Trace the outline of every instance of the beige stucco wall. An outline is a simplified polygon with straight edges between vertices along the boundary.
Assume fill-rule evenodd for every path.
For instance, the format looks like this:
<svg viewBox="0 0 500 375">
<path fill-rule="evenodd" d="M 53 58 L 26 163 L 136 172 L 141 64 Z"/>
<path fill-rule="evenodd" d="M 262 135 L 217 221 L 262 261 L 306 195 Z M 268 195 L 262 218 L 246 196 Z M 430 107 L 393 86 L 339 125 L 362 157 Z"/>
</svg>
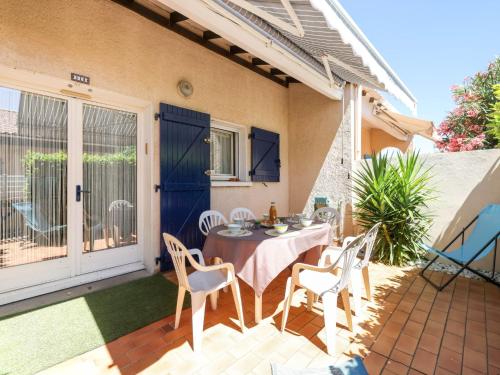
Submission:
<svg viewBox="0 0 500 375">
<path fill-rule="evenodd" d="M 399 149 L 403 152 L 406 152 L 409 148 L 411 144 L 411 139 L 407 141 L 402 141 L 396 138 L 384 131 L 380 129 L 374 128 L 368 128 L 364 127 L 362 133 L 362 155 L 369 154 L 367 155 L 375 154 L 379 152 L 383 149 L 387 147 L 395 147 Z M 366 135 L 368 139 L 363 139 Z"/>
<path fill-rule="evenodd" d="M 341 201 L 345 204 L 351 201 L 350 183 L 349 174 L 351 166 L 351 127 L 350 123 L 352 107 L 349 95 L 349 88 L 345 89 L 344 109 L 341 101 L 334 101 L 329 99 L 301 84 L 293 84 L 289 89 L 289 122 L 290 200 L 290 210 L 296 213 L 301 212 L 312 213 L 314 197 L 319 196 L 327 196 L 335 206 Z"/>
<path fill-rule="evenodd" d="M 0 3 L 0 64 L 66 79 L 70 77 L 70 72 L 77 72 L 90 76 L 92 85 L 149 101 L 157 112 L 160 101 L 208 113 L 214 118 L 248 126 L 255 126 L 281 133 L 281 183 L 258 183 L 250 187 L 212 188 L 212 207 L 228 215 L 231 208 L 242 205 L 248 207 L 258 214 L 266 211 L 271 200 L 277 201 L 278 212 L 288 213 L 288 94 L 287 89 L 236 64 L 107 0 L 55 0 L 33 1 L 5 0 Z M 159 128 L 158 123 L 151 119 L 146 121 L 146 126 L 153 127 L 154 151 L 154 173 L 159 181 L 159 159 L 158 155 Z M 186 79 L 194 85 L 194 95 L 187 100 L 177 94 L 176 86 L 179 79 Z M 159 229 L 159 212 L 155 212 L 154 226 Z M 153 197 L 159 202 L 159 193 Z"/>
<path fill-rule="evenodd" d="M 442 248 L 464 227 L 474 218 L 485 205 L 493 203 L 500 204 L 500 150 L 488 150 L 468 152 L 428 154 L 425 158 L 425 165 L 430 167 L 433 176 L 432 183 L 436 191 L 437 199 L 430 203 L 430 210 L 434 214 L 429 243 L 437 248 Z M 487 269 L 492 266 L 492 255 L 478 262 L 476 266 Z M 497 256 L 497 271 L 500 271 L 500 256 Z"/>
</svg>

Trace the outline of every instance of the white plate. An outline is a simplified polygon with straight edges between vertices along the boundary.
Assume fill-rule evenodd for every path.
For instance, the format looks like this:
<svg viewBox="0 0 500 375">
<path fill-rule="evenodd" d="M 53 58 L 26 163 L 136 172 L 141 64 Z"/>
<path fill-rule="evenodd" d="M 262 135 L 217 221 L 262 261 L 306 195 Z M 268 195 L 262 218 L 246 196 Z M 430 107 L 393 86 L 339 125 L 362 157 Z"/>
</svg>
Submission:
<svg viewBox="0 0 500 375">
<path fill-rule="evenodd" d="M 266 234 L 270 236 L 285 238 L 295 237 L 299 235 L 299 232 L 293 231 L 288 231 L 282 234 L 278 233 L 275 229 L 268 229 L 270 230 L 266 230 L 265 233 Z"/>
<path fill-rule="evenodd" d="M 241 230 L 237 232 L 232 232 L 229 230 L 220 230 L 222 231 L 218 231 L 217 234 L 222 236 L 229 237 L 244 237 L 249 236 L 253 234 L 251 231 L 247 230 Z"/>
<path fill-rule="evenodd" d="M 313 224 L 307 227 L 305 227 L 300 224 L 296 224 L 292 226 L 293 228 L 301 230 L 303 229 L 308 230 L 319 229 L 323 226 L 320 224 Z"/>
</svg>

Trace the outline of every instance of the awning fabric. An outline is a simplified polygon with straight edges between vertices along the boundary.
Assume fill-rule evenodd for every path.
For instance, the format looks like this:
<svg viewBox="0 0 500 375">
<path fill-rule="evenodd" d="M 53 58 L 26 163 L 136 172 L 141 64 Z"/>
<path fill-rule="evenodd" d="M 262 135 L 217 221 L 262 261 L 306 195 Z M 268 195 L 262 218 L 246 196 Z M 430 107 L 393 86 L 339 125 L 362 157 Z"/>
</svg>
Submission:
<svg viewBox="0 0 500 375">
<path fill-rule="evenodd" d="M 326 75 L 324 67 L 324 57 L 328 56 L 328 63 L 331 69 L 333 81 L 338 84 L 344 81 L 361 84 L 366 87 L 384 90 L 393 95 L 408 107 L 414 114 L 416 110 L 416 99 L 400 79 L 353 21 L 337 0 L 288 0 L 303 28 L 303 36 L 292 33 L 257 16 L 252 12 L 237 5 L 231 0 L 212 0 L 238 16 L 255 29 L 267 35 L 271 35 L 274 40 L 286 46 L 304 61 L 317 70 Z M 285 9 L 281 0 L 246 0 L 245 2 L 290 25 L 294 24 L 287 9 Z"/>
<path fill-rule="evenodd" d="M 404 132 L 409 135 L 413 135 L 417 134 L 425 137 L 431 140 L 434 140 L 432 136 L 433 136 L 434 125 L 432 121 L 425 120 L 413 117 L 407 116 L 392 111 L 381 109 L 374 114 L 383 121 L 391 124 L 402 130 Z"/>
</svg>

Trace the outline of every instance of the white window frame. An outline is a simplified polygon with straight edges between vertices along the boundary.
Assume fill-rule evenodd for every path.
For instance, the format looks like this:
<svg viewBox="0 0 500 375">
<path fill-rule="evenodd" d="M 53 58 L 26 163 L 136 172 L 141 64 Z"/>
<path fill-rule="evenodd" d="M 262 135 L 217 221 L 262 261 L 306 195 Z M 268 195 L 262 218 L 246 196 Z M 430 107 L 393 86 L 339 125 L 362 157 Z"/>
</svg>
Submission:
<svg viewBox="0 0 500 375">
<path fill-rule="evenodd" d="M 247 127 L 245 126 L 217 119 L 212 119 L 211 124 L 211 128 L 229 131 L 235 133 L 235 143 L 234 147 L 235 153 L 235 176 L 215 175 L 211 175 L 212 186 L 245 186 L 249 184 L 247 161 Z M 238 178 L 238 181 L 230 181 L 231 178 Z"/>
</svg>

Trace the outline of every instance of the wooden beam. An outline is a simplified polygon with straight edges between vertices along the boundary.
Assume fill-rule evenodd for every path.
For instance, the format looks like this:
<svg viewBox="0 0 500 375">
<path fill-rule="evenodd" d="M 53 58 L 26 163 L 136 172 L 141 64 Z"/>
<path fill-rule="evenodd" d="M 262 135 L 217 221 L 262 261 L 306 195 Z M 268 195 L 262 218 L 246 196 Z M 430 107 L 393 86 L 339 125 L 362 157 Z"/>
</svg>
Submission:
<svg viewBox="0 0 500 375">
<path fill-rule="evenodd" d="M 170 13 L 169 23 L 172 25 L 175 25 L 176 23 L 184 21 L 188 19 L 187 17 L 178 12 L 174 12 L 176 11 Z"/>
<path fill-rule="evenodd" d="M 270 72 L 272 76 L 277 75 L 286 75 L 286 73 L 285 73 L 280 70 L 276 68 L 271 68 Z"/>
<path fill-rule="evenodd" d="M 286 79 L 287 83 L 301 83 L 300 81 L 290 76 L 287 76 Z"/>
<path fill-rule="evenodd" d="M 233 46 L 230 46 L 230 51 L 229 51 L 231 55 L 241 54 L 248 53 L 245 50 L 235 45 L 231 45 Z"/>
<path fill-rule="evenodd" d="M 209 40 L 222 38 L 219 35 L 209 30 L 203 32 L 203 39 L 208 41 Z"/>
<path fill-rule="evenodd" d="M 366 90 L 362 90 L 362 96 L 366 96 L 367 95 L 367 91 Z"/>
<path fill-rule="evenodd" d="M 259 58 L 253 58 L 252 60 L 252 64 L 257 66 L 262 65 L 270 65 L 267 62 Z"/>
<path fill-rule="evenodd" d="M 114 2 L 163 27 L 180 35 L 193 42 L 205 47 L 213 52 L 225 57 L 230 60 L 248 69 L 285 87 L 289 85 L 284 81 L 259 68 L 248 61 L 236 55 L 232 55 L 229 51 L 207 40 L 193 32 L 182 27 L 176 24 L 171 24 L 169 19 L 155 12 L 147 7 L 132 0 L 111 0 Z"/>
<path fill-rule="evenodd" d="M 375 98 L 374 97 L 370 97 L 369 102 L 369 103 L 373 103 L 375 100 Z"/>
</svg>

